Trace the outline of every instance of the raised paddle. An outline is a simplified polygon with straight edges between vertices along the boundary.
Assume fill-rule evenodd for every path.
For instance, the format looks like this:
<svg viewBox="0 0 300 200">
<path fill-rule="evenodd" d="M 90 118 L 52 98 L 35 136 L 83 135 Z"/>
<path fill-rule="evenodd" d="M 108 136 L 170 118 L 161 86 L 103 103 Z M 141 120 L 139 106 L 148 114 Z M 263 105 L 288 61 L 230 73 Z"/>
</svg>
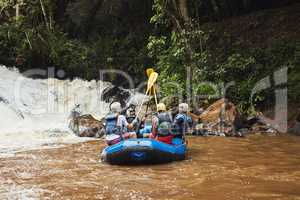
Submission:
<svg viewBox="0 0 300 200">
<path fill-rule="evenodd" d="M 146 71 L 147 77 L 149 78 L 152 73 L 155 72 L 153 68 L 148 68 Z M 152 95 L 150 96 L 154 95 L 154 91 L 155 89 L 153 85 L 152 88 L 149 89 L 148 95 Z"/>
<path fill-rule="evenodd" d="M 150 92 L 156 81 L 158 77 L 158 73 L 154 72 L 152 72 L 149 77 L 147 85 L 147 89 L 145 95 L 142 100 L 142 102 L 140 106 L 139 110 L 137 114 L 138 117 L 142 109 L 142 107 L 144 103 L 146 96 Z"/>
</svg>

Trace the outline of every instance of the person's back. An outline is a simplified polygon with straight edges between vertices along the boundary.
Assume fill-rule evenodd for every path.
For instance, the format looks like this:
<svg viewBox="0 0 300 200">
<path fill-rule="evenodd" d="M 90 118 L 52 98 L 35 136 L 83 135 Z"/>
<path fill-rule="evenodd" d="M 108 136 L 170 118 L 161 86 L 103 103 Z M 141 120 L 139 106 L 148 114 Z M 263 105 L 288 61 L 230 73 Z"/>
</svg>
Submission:
<svg viewBox="0 0 300 200">
<path fill-rule="evenodd" d="M 185 134 L 188 130 L 188 128 L 192 123 L 192 118 L 187 115 L 188 109 L 188 104 L 184 103 L 180 103 L 182 104 L 179 104 L 179 112 L 176 116 L 174 120 L 174 122 L 173 133 L 177 138 L 183 138 Z"/>
<path fill-rule="evenodd" d="M 105 129 L 106 139 L 107 145 L 112 145 L 117 143 L 121 141 L 122 139 L 122 134 L 120 129 L 117 125 L 118 117 L 119 119 L 119 114 L 114 112 L 110 112 L 105 118 Z"/>
<path fill-rule="evenodd" d="M 164 104 L 160 103 L 157 107 L 158 107 L 158 113 L 154 118 L 153 116 L 152 125 L 152 138 L 155 138 L 160 141 L 163 142 L 170 144 L 172 143 L 172 138 L 173 138 L 171 130 L 172 126 L 172 120 L 170 115 L 166 110 L 166 108 Z"/>
<path fill-rule="evenodd" d="M 105 118 L 105 125 L 106 125 L 105 127 L 106 135 L 117 134 L 121 134 L 120 131 L 120 130 L 117 125 L 118 117 L 119 117 L 118 113 L 110 112 Z"/>
<path fill-rule="evenodd" d="M 107 137 L 108 136 L 110 136 L 110 137 L 107 138 L 112 138 L 113 141 L 107 141 L 110 146 L 113 143 L 115 143 L 122 139 L 127 138 L 131 138 L 136 137 L 136 134 L 134 133 L 128 133 L 127 129 L 132 129 L 134 124 L 136 123 L 136 120 L 133 120 L 132 124 L 128 123 L 125 116 L 120 114 L 121 110 L 121 104 L 118 102 L 114 102 L 116 103 L 111 104 L 111 111 L 105 118 L 106 122 L 106 126 L 105 128 Z M 113 134 L 115 136 L 111 137 Z M 119 136 L 118 138 L 116 137 Z"/>
</svg>

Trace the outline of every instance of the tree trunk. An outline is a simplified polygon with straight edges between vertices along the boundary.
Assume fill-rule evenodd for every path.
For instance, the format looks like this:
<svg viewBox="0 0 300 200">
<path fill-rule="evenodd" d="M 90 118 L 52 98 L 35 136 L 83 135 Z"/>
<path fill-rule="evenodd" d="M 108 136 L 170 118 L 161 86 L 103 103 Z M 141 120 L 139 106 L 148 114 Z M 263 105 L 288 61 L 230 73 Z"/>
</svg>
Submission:
<svg viewBox="0 0 300 200">
<path fill-rule="evenodd" d="M 194 51 L 189 42 L 187 38 L 186 37 L 186 41 L 185 41 L 188 52 L 188 60 L 186 64 L 185 63 L 186 73 L 186 97 L 186 101 L 191 105 L 193 101 L 192 102 L 193 94 L 193 82 L 192 84 L 193 76 L 193 67 L 194 63 L 192 61 L 192 56 L 194 52 Z M 186 0 L 179 0 L 179 10 L 181 14 L 183 20 L 185 24 L 184 25 L 185 29 L 189 30 L 191 25 L 191 21 L 189 16 L 188 7 L 188 1 Z"/>
<path fill-rule="evenodd" d="M 176 28 L 179 33 L 183 34 L 184 30 L 190 30 L 191 28 L 191 21 L 188 12 L 188 7 L 187 0 L 179 0 L 179 5 L 178 5 L 176 0 L 171 0 L 175 13 L 169 12 L 169 14 Z M 187 39 L 185 35 L 184 38 L 185 36 L 184 40 L 187 50 L 187 61 L 184 65 L 186 70 L 186 99 L 187 103 L 191 104 L 193 101 L 193 81 L 192 83 L 193 77 L 193 72 L 194 64 L 192 61 L 192 57 L 194 53 L 194 50 L 189 42 L 188 37 Z M 180 18 L 182 19 L 178 19 L 178 17 Z"/>
<path fill-rule="evenodd" d="M 187 0 L 179 0 L 179 9 L 181 13 L 181 15 L 184 21 L 187 23 L 191 20 L 190 19 L 188 11 L 188 7 Z"/>
<path fill-rule="evenodd" d="M 16 21 L 18 21 L 20 14 L 20 0 L 17 0 L 16 3 L 16 7 L 15 5 L 16 11 L 16 15 L 15 18 L 16 16 Z"/>
<path fill-rule="evenodd" d="M 49 25 L 47 16 L 44 5 L 42 0 L 40 0 L 40 4 L 41 8 L 44 18 L 45 23 L 47 28 L 50 29 L 50 26 Z"/>
<path fill-rule="evenodd" d="M 175 0 L 172 1 L 174 9 L 179 15 L 182 19 L 182 20 L 177 19 L 175 15 L 174 14 L 170 14 L 170 15 L 173 20 L 178 32 L 182 34 L 184 30 L 189 30 L 191 27 L 191 23 L 190 18 L 188 12 L 188 7 L 187 0 L 179 0 L 179 6 Z M 194 50 L 189 42 L 188 38 L 185 38 L 184 40 L 187 50 L 188 55 L 187 60 L 188 61 L 184 64 L 186 71 L 186 99 L 187 103 L 191 104 L 192 103 L 193 93 L 193 82 L 192 84 L 193 76 L 193 69 L 194 63 L 192 63 L 192 57 L 194 53 Z M 183 24 L 179 22 L 184 22 L 184 24 Z"/>
</svg>

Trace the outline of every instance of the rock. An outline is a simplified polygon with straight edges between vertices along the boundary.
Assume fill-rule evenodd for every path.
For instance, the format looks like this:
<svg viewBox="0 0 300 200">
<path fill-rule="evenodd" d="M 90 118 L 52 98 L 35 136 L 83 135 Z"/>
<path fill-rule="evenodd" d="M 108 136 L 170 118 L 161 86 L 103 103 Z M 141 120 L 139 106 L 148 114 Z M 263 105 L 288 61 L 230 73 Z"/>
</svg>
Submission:
<svg viewBox="0 0 300 200">
<path fill-rule="evenodd" d="M 9 104 L 8 100 L 4 99 L 6 98 L 0 97 L 0 102 L 3 102 L 5 104 Z"/>
<path fill-rule="evenodd" d="M 263 114 L 259 114 L 258 116 L 250 118 L 246 121 L 245 122 L 248 127 L 249 125 L 249 129 L 250 133 L 252 133 L 256 135 L 260 134 L 261 136 L 262 134 L 269 135 L 275 135 L 279 132 L 269 124 L 265 123 L 260 116 Z"/>
<path fill-rule="evenodd" d="M 298 121 L 296 121 L 294 125 L 289 129 L 289 133 L 296 134 L 294 135 L 299 135 L 300 137 L 300 122 Z"/>
<path fill-rule="evenodd" d="M 122 107 L 126 106 L 126 103 L 127 101 L 131 95 L 131 93 L 129 91 L 116 86 L 110 86 L 112 87 L 107 87 L 102 93 L 101 100 L 102 98 L 105 102 L 109 103 L 117 101 L 121 103 Z"/>
<path fill-rule="evenodd" d="M 253 117 L 247 119 L 240 115 L 236 107 L 233 103 L 226 99 L 223 98 L 210 105 L 202 114 L 198 115 L 193 113 L 188 113 L 193 119 L 195 121 L 200 121 L 200 126 L 196 125 L 193 135 L 197 135 L 206 136 L 210 135 L 219 136 L 223 136 L 224 134 L 227 136 L 242 137 L 248 134 L 263 134 L 272 136 L 277 134 L 278 132 L 275 128 L 265 122 L 262 117 L 262 114 L 258 113 L 257 112 L 257 116 Z M 290 132 L 298 133 L 300 136 L 300 110 L 299 112 L 298 121 L 294 123 L 294 125 Z"/>
<path fill-rule="evenodd" d="M 199 117 L 200 120 L 205 124 L 206 124 L 208 130 L 209 130 L 210 134 L 222 136 L 224 134 L 227 136 L 240 136 L 240 133 L 235 132 L 235 123 L 237 119 L 239 116 L 239 114 L 234 104 L 226 99 L 224 98 L 223 98 L 215 102 L 204 111 Z"/>
<path fill-rule="evenodd" d="M 201 126 L 196 126 L 195 131 L 192 133 L 195 135 L 209 136 L 207 135 L 221 136 L 242 137 L 247 134 L 256 132 L 272 134 L 276 131 L 266 124 L 258 117 L 254 117 L 247 119 L 242 117 L 237 110 L 236 106 L 231 102 L 224 98 L 222 98 L 211 105 L 200 115 L 192 114 L 194 113 L 189 113 L 194 120 L 201 120 Z"/>
<path fill-rule="evenodd" d="M 289 127 L 288 132 L 293 134 L 298 135 L 300 136 L 300 109 L 298 109 L 298 113 L 296 117 L 294 119 L 291 126 Z"/>
<path fill-rule="evenodd" d="M 229 123 L 233 124 L 238 113 L 236 108 L 234 104 L 226 99 L 224 98 L 222 98 L 214 103 L 205 110 L 200 116 L 200 118 L 203 122 L 208 123 L 217 122 L 221 120 L 226 122 Z"/>
<path fill-rule="evenodd" d="M 82 137 L 95 137 L 99 138 L 103 136 L 105 132 L 104 126 L 103 122 L 96 119 L 91 115 L 84 115 L 76 117 L 75 117 L 70 120 L 69 127 L 77 136 Z"/>
<path fill-rule="evenodd" d="M 243 129 L 239 129 L 237 132 L 237 136 L 242 137 L 248 134 L 250 131 L 248 128 L 241 128 Z"/>
</svg>

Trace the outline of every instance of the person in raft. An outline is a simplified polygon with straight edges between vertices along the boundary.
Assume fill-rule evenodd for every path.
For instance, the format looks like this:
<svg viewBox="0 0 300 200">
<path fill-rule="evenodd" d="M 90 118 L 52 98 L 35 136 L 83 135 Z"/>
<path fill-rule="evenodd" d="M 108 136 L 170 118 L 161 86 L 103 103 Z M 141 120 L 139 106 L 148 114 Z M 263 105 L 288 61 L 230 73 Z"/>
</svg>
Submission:
<svg viewBox="0 0 300 200">
<path fill-rule="evenodd" d="M 173 121 L 174 126 L 173 129 L 174 127 L 173 133 L 174 137 L 184 139 L 184 137 L 185 133 L 189 130 L 187 129 L 192 126 L 193 122 L 191 117 L 187 114 L 189 110 L 189 105 L 186 103 L 180 103 L 178 107 L 178 109 L 179 113 L 175 116 L 174 123 Z"/>
<path fill-rule="evenodd" d="M 128 123 L 130 123 L 135 122 L 132 129 L 128 130 L 128 132 L 132 132 L 133 131 L 137 132 L 139 128 L 140 121 L 137 115 L 136 114 L 136 106 L 132 104 L 133 105 L 130 105 L 126 111 L 126 119 Z"/>
<path fill-rule="evenodd" d="M 161 103 L 160 102 L 157 106 L 157 110 L 158 112 L 156 116 L 153 116 L 152 121 L 152 133 L 150 134 L 150 138 L 155 139 L 162 142 L 169 144 L 173 143 L 172 142 L 173 135 L 172 134 L 172 122 L 171 115 L 167 112 L 165 104 Z"/>
<path fill-rule="evenodd" d="M 106 125 L 106 135 L 119 135 L 124 139 L 132 138 L 136 138 L 136 134 L 134 131 L 134 127 L 138 122 L 138 120 L 136 119 L 132 120 L 131 124 L 130 122 L 129 124 L 125 116 L 120 114 L 122 110 L 121 105 L 119 102 L 115 102 L 110 105 L 111 112 L 105 117 Z"/>
</svg>

